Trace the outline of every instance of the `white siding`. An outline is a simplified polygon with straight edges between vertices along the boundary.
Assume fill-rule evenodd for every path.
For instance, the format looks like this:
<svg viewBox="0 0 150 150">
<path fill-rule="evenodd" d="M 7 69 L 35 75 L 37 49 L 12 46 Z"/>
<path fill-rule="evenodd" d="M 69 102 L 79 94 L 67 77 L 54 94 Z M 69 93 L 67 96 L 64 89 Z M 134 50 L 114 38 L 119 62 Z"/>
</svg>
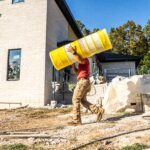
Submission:
<svg viewBox="0 0 150 150">
<path fill-rule="evenodd" d="M 44 100 L 44 82 L 45 64 L 45 60 L 46 26 L 46 0 L 26 0 L 22 3 L 12 4 L 12 0 L 6 0 L 4 1 L 0 1 L 0 12 L 2 15 L 0 18 L 0 63 L 0 102 L 21 102 L 24 104 L 29 104 L 34 106 L 39 105 L 43 105 L 44 103 L 43 98 Z M 6 79 L 7 73 L 7 69 L 8 49 L 14 49 L 17 48 L 22 48 L 21 59 L 21 72 L 19 81 L 7 81 Z"/>
<path fill-rule="evenodd" d="M 0 102 L 21 102 L 23 105 L 28 104 L 31 106 L 41 106 L 45 105 L 51 101 L 52 95 L 51 83 L 52 69 L 52 65 L 49 56 L 49 51 L 55 49 L 57 46 L 57 42 L 68 40 L 75 40 L 76 36 L 73 32 L 67 21 L 55 2 L 55 0 L 26 0 L 24 2 L 13 4 L 11 0 L 6 0 L 4 1 L 0 1 L 0 14 L 3 14 L 0 18 L 0 63 L 0 82 Z M 21 66 L 20 81 L 6 81 L 7 72 L 8 49 L 14 49 L 16 48 L 21 48 L 22 51 L 21 56 Z"/>
</svg>

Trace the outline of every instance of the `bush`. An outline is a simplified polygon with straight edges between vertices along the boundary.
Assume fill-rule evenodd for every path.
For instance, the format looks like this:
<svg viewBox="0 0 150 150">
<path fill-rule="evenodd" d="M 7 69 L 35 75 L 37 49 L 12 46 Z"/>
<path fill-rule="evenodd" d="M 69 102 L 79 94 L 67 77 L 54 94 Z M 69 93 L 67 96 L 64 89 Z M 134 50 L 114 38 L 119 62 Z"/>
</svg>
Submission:
<svg viewBox="0 0 150 150">
<path fill-rule="evenodd" d="M 131 146 L 127 146 L 122 148 L 121 150 L 142 150 L 146 148 L 147 148 L 149 147 L 143 144 L 135 143 L 137 144 L 135 144 Z"/>
</svg>

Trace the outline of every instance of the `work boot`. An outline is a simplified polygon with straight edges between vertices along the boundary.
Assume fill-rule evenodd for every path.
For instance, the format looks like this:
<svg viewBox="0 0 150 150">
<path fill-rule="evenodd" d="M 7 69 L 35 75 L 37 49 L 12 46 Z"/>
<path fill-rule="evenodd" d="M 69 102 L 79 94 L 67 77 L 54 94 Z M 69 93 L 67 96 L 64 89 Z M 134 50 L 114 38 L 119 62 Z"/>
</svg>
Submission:
<svg viewBox="0 0 150 150">
<path fill-rule="evenodd" d="M 99 107 L 98 110 L 99 108 L 97 115 L 97 122 L 100 122 L 105 111 L 103 108 Z"/>
<path fill-rule="evenodd" d="M 73 121 L 66 123 L 70 126 L 77 126 L 83 124 L 79 121 Z"/>
<path fill-rule="evenodd" d="M 71 120 L 67 123 L 68 125 L 73 126 L 77 126 L 82 124 L 81 121 L 81 117 L 79 116 L 74 116 L 70 117 Z"/>
</svg>

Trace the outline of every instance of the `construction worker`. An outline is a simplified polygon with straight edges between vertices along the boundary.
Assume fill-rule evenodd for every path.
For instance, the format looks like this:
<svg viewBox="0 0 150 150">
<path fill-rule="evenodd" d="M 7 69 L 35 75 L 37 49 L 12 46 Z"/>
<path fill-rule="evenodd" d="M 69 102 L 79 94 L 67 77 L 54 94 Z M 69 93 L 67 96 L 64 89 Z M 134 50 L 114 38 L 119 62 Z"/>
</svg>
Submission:
<svg viewBox="0 0 150 150">
<path fill-rule="evenodd" d="M 72 65 L 73 69 L 77 76 L 77 84 L 74 90 L 73 97 L 72 96 L 73 110 L 73 117 L 71 122 L 68 122 L 69 125 L 78 125 L 82 124 L 81 122 L 80 107 L 80 103 L 86 108 L 92 112 L 93 113 L 97 114 L 97 122 L 99 122 L 102 118 L 103 112 L 104 114 L 104 109 L 100 107 L 96 107 L 98 106 L 92 104 L 86 100 L 86 96 L 89 91 L 90 91 L 91 87 L 89 78 L 90 74 L 90 64 L 88 59 L 86 58 L 82 58 L 77 52 L 77 48 L 70 45 L 67 49 L 68 52 L 72 53 L 72 54 L 77 63 L 78 61 L 78 69 L 75 64 Z"/>
</svg>

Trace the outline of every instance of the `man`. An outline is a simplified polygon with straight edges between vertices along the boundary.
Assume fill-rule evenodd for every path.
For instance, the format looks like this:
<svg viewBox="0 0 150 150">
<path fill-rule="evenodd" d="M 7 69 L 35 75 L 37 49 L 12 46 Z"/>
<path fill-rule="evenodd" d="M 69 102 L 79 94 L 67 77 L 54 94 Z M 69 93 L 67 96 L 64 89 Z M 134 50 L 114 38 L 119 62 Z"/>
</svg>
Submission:
<svg viewBox="0 0 150 150">
<path fill-rule="evenodd" d="M 91 87 L 89 78 L 90 74 L 90 67 L 89 60 L 86 58 L 82 58 L 78 53 L 77 55 L 77 51 L 76 47 L 73 47 L 71 46 L 67 48 L 68 52 L 73 53 L 71 54 L 75 57 L 74 58 L 78 63 L 78 69 L 75 64 L 72 65 L 73 69 L 77 76 L 77 84 L 74 90 L 73 97 L 72 96 L 73 108 L 73 118 L 72 122 L 70 122 L 67 124 L 74 125 L 78 125 L 82 124 L 81 122 L 80 107 L 80 103 L 86 108 L 92 112 L 93 113 L 97 114 L 97 121 L 98 123 L 101 119 L 104 112 L 104 109 L 100 107 L 96 107 L 98 106 L 92 104 L 86 100 L 86 96 L 89 91 L 90 91 Z"/>
</svg>

